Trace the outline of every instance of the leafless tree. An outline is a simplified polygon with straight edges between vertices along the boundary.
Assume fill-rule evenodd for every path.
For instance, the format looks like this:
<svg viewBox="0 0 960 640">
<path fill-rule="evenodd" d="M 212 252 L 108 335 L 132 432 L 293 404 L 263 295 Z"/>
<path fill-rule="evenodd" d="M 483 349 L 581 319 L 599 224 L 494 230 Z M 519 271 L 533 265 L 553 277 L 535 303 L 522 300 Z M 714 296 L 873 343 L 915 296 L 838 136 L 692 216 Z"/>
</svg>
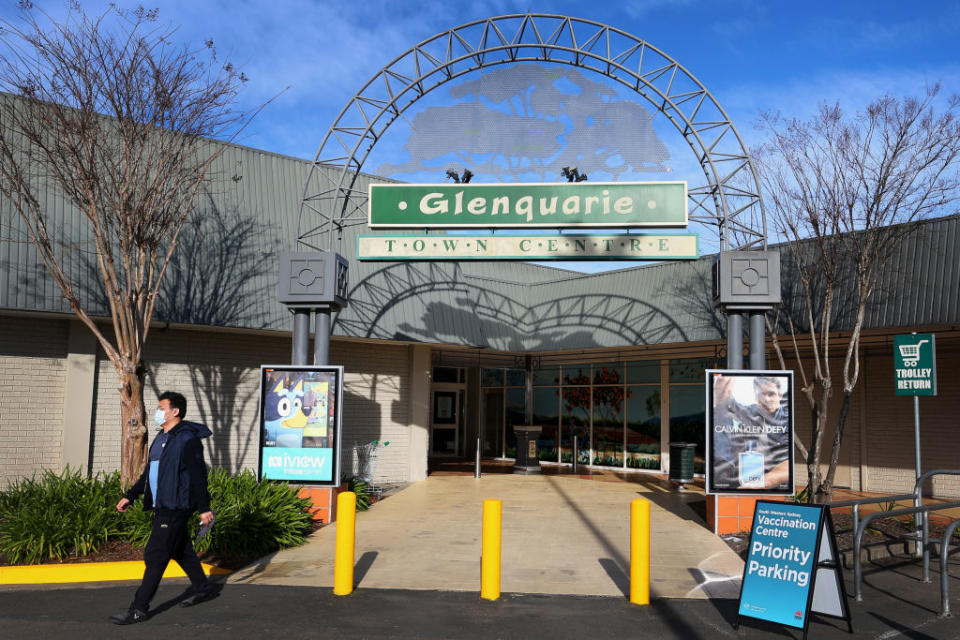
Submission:
<svg viewBox="0 0 960 640">
<path fill-rule="evenodd" d="M 0 96 L 0 190 L 24 233 L 75 314 L 93 333 L 118 374 L 121 403 L 121 473 L 125 485 L 135 480 L 146 462 L 146 419 L 143 398 L 144 369 L 142 357 L 163 276 L 176 248 L 179 235 L 201 185 L 212 179 L 211 164 L 254 114 L 237 109 L 237 95 L 247 78 L 231 64 L 219 61 L 211 40 L 198 49 L 173 44 L 173 27 L 159 25 L 156 11 L 124 12 L 114 6 L 100 15 L 88 15 L 74 2 L 65 18 L 59 22 L 22 2 L 20 20 L 0 23 Z M 85 270 L 77 265 L 96 263 L 107 308 L 97 310 L 83 294 Z M 73 211 L 63 217 L 55 198 L 62 198 Z M 96 315 L 109 315 L 110 324 L 97 324 Z"/>
<path fill-rule="evenodd" d="M 838 105 L 823 105 L 810 121 L 786 121 L 773 114 L 764 115 L 760 124 L 770 137 L 757 153 L 765 199 L 771 213 L 772 229 L 785 243 L 784 260 L 795 280 L 793 293 L 785 298 L 784 308 L 768 320 L 780 366 L 787 369 L 784 348 L 792 352 L 802 381 L 801 393 L 812 414 L 812 437 L 808 447 L 798 442 L 799 451 L 806 461 L 811 501 L 830 501 L 849 405 L 860 376 L 860 339 L 868 305 L 884 269 L 897 267 L 888 263 L 902 240 L 923 219 L 945 213 L 958 196 L 957 162 L 960 157 L 960 128 L 957 121 L 959 97 L 939 98 L 940 86 L 932 86 L 920 97 L 896 98 L 885 96 L 869 104 L 864 111 L 849 117 Z M 842 396 L 825 475 L 822 470 L 823 445 L 828 436 L 828 410 L 836 389 Z M 810 358 L 801 359 L 801 343 L 812 352 Z M 834 344 L 835 334 L 841 327 L 845 337 Z M 830 360 L 842 356 L 841 371 Z M 789 337 L 776 337 L 778 327 Z"/>
</svg>

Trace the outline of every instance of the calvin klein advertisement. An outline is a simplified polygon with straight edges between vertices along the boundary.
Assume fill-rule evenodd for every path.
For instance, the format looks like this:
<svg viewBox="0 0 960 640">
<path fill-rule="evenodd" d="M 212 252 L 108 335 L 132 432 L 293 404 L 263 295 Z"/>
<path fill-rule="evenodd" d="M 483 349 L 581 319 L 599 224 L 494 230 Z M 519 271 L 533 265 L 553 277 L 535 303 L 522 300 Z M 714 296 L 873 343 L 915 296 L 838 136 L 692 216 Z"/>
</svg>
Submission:
<svg viewBox="0 0 960 640">
<path fill-rule="evenodd" d="M 793 371 L 780 371 L 706 370 L 707 416 L 707 494 L 728 494 L 794 495 L 793 455 Z"/>
</svg>

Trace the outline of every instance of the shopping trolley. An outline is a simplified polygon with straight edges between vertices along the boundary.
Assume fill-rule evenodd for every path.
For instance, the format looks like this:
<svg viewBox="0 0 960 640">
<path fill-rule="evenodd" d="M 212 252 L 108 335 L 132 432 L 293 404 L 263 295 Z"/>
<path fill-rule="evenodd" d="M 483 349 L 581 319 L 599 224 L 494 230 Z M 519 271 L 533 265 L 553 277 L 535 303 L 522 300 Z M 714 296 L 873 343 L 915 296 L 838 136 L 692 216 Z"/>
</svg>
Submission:
<svg viewBox="0 0 960 640">
<path fill-rule="evenodd" d="M 919 353 L 921 345 L 930 341 L 925 339 L 915 344 L 899 345 L 900 354 L 904 360 L 904 366 L 909 367 L 915 367 L 919 359 Z"/>
<path fill-rule="evenodd" d="M 372 442 L 363 444 L 355 443 L 354 447 L 357 470 L 357 477 L 367 485 L 368 493 L 374 497 L 380 498 L 382 493 L 382 487 L 376 487 L 373 483 L 373 478 L 377 460 L 378 449 L 389 444 L 389 442 L 382 443 L 376 440 Z"/>
</svg>

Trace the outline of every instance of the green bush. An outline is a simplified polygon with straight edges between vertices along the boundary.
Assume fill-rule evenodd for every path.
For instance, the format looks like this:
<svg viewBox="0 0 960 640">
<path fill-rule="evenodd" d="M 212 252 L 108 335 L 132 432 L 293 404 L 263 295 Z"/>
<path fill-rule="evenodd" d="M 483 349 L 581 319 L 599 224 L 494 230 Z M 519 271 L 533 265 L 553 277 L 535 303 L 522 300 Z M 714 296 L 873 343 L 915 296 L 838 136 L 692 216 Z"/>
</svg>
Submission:
<svg viewBox="0 0 960 640">
<path fill-rule="evenodd" d="M 248 470 L 232 476 L 222 469 L 213 468 L 208 476 L 212 510 L 216 513 L 216 522 L 208 535 L 195 546 L 199 552 L 208 551 L 220 555 L 252 557 L 303 544 L 311 530 L 311 518 L 308 510 L 309 500 L 297 497 L 297 490 L 283 483 L 263 480 L 258 482 L 254 473 Z M 195 518 L 192 529 L 194 534 L 199 527 L 199 519 Z"/>
<path fill-rule="evenodd" d="M 348 479 L 348 490 L 356 494 L 356 511 L 367 511 L 370 507 L 370 501 L 369 488 L 368 484 L 357 476 L 354 476 Z"/>
<path fill-rule="evenodd" d="M 119 473 L 99 474 L 91 479 L 84 478 L 79 471 L 67 468 L 60 475 L 48 470 L 38 477 L 16 481 L 0 494 L 0 549 L 11 562 L 37 563 L 49 559 L 61 560 L 68 555 L 82 556 L 95 551 L 108 539 L 122 536 L 124 526 L 119 513 L 114 508 L 121 494 Z"/>
<path fill-rule="evenodd" d="M 152 511 L 144 511 L 142 499 L 138 499 L 131 504 L 122 516 L 122 532 L 120 538 L 137 547 L 145 547 L 148 541 L 152 531 L 152 520 L 153 516 Z"/>
<path fill-rule="evenodd" d="M 48 559 L 61 560 L 68 556 L 83 556 L 96 551 L 107 539 L 119 539 L 141 547 L 146 545 L 152 526 L 152 513 L 143 510 L 142 500 L 137 500 L 123 515 L 114 508 L 122 495 L 119 473 L 99 474 L 90 480 L 69 469 L 58 475 L 48 470 L 40 476 L 15 482 L 0 494 L 0 551 L 13 563 L 36 563 Z M 259 482 L 250 470 L 234 476 L 221 469 L 212 469 L 209 476 L 211 507 L 218 516 L 211 533 L 197 544 L 197 551 L 209 551 L 219 555 L 251 557 L 302 544 L 312 529 L 307 500 L 297 497 L 297 491 L 282 483 L 265 481 Z M 194 535 L 199 526 L 199 519 L 195 517 L 191 529 Z"/>
</svg>

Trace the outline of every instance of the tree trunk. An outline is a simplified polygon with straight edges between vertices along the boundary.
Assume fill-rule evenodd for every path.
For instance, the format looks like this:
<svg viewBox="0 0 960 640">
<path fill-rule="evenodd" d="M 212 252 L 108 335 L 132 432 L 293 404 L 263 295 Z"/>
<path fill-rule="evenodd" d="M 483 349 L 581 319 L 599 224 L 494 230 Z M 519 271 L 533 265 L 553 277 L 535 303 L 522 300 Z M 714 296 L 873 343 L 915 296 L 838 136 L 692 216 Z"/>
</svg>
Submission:
<svg viewBox="0 0 960 640">
<path fill-rule="evenodd" d="M 817 497 L 820 493 L 822 480 L 822 475 L 820 469 L 820 454 L 822 446 L 821 442 L 826 419 L 825 414 L 818 410 L 812 412 L 813 424 L 813 430 L 811 447 L 810 449 L 811 453 L 808 458 L 807 467 L 808 474 L 807 497 L 808 503 L 817 503 Z"/>
<path fill-rule="evenodd" d="M 848 391 L 844 393 L 832 446 L 830 462 L 827 473 L 818 493 L 817 502 L 823 504 L 830 502 L 832 498 L 834 478 L 837 469 L 845 424 L 852 398 L 852 391 Z"/>
<path fill-rule="evenodd" d="M 130 487 L 139 477 L 145 467 L 147 458 L 147 437 L 146 418 L 143 397 L 144 370 L 141 366 L 125 362 L 125 370 L 120 373 L 121 419 L 121 481 L 124 488 Z"/>
</svg>

